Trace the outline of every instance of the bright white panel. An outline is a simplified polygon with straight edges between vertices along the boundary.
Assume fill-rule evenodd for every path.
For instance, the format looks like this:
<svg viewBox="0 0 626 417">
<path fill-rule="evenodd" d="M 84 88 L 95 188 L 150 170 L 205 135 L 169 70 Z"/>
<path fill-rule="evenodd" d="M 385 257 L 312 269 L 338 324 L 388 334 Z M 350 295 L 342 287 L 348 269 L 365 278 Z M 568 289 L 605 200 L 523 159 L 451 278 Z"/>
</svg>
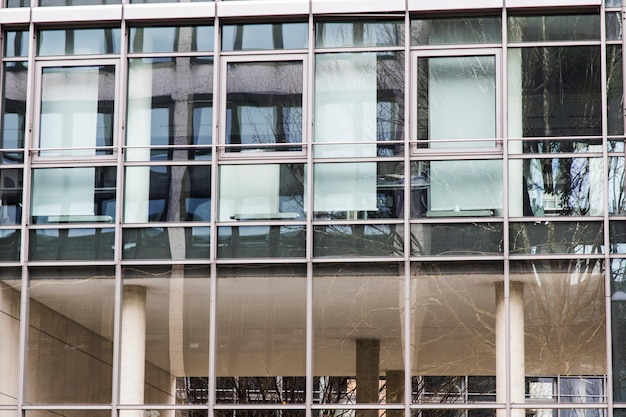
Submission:
<svg viewBox="0 0 626 417">
<path fill-rule="evenodd" d="M 31 8 L 0 8 L 0 24 L 23 23 L 28 23 L 30 20 L 31 12 Z"/>
<path fill-rule="evenodd" d="M 312 0 L 312 10 L 314 14 L 337 13 L 356 13 L 379 12 L 392 12 L 396 11 L 400 12 L 404 12 L 405 8 L 405 0 L 340 0 Z"/>
<path fill-rule="evenodd" d="M 439 0 L 435 1 L 417 0 L 408 0 L 408 11 L 453 10 L 491 9 L 503 7 L 503 0 Z"/>
<path fill-rule="evenodd" d="M 586 6 L 600 6 L 603 0 L 507 0 L 507 8 L 525 8 L 530 7 L 534 8 L 555 7 L 563 7 Z"/>
<path fill-rule="evenodd" d="M 169 3 L 147 4 L 132 4 L 124 5 L 124 15 L 125 19 L 139 20 L 152 19 L 171 19 L 186 18 L 215 17 L 215 3 L 211 2 L 203 2 L 197 3 L 193 3 Z"/>
<path fill-rule="evenodd" d="M 272 0 L 270 1 L 250 1 L 232 2 L 224 1 L 217 4 L 217 16 L 222 17 L 255 16 L 295 15 L 299 14 L 306 15 L 309 11 L 309 5 L 307 0 Z"/>
<path fill-rule="evenodd" d="M 122 5 L 101 5 L 97 6 L 83 6 L 61 7 L 46 7 L 32 8 L 32 19 L 34 23 L 49 22 L 65 22 L 88 21 L 103 21 L 120 20 L 122 17 Z"/>
</svg>

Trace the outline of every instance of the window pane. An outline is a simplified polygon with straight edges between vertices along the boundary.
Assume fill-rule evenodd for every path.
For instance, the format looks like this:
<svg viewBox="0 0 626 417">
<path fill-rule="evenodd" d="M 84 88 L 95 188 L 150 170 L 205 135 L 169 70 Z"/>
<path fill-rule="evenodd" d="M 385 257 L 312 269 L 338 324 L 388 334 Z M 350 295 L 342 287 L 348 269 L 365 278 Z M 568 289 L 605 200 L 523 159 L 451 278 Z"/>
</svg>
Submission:
<svg viewBox="0 0 626 417">
<path fill-rule="evenodd" d="M 428 223 L 411 225 L 411 241 L 412 245 L 411 252 L 412 256 L 468 256 L 497 255 L 503 253 L 503 225 L 499 223 L 449 224 L 445 223 L 435 224 Z"/>
<path fill-rule="evenodd" d="M 254 268 L 245 267 L 218 267 L 217 290 L 216 345 L 217 403 L 242 404 L 296 404 L 305 402 L 306 302 L 306 270 L 298 265 L 258 265 Z M 292 410 L 283 410 L 278 414 L 292 415 Z M 260 410 L 249 410 L 256 415 Z"/>
<path fill-rule="evenodd" d="M 315 101 L 315 157 L 388 156 L 403 153 L 403 148 L 400 143 L 383 145 L 375 142 L 389 142 L 404 140 L 404 54 L 399 52 L 359 53 L 321 54 L 316 56 Z"/>
<path fill-rule="evenodd" d="M 213 26 L 177 26 L 175 27 L 130 27 L 129 53 L 148 53 L 171 52 L 186 52 L 209 51 L 213 50 Z"/>
<path fill-rule="evenodd" d="M 3 335 L 0 345 L 0 365 L 3 375 L 0 381 L 0 405 L 13 405 L 17 404 L 19 382 L 18 381 L 20 370 L 18 357 L 19 353 L 20 304 L 21 294 L 21 268 L 3 267 L 0 282 L 0 330 Z M 6 257 L 4 239 L 0 236 L 0 261 Z M 1 417 L 17 417 L 17 411 L 5 411 L 0 411 Z"/>
<path fill-rule="evenodd" d="M 281 226 L 224 226 L 218 228 L 218 258 L 291 258 L 296 257 L 303 258 L 305 254 L 305 227 L 298 225 L 285 225 Z"/>
<path fill-rule="evenodd" d="M 113 228 L 75 228 L 73 229 L 31 229 L 29 236 L 29 259 L 41 261 L 80 260 L 113 260 L 115 241 L 115 232 Z"/>
<path fill-rule="evenodd" d="M 193 221 L 211 221 L 211 166 L 154 166 L 132 167 L 126 167 L 125 185 L 124 222 L 129 223 L 162 222 Z"/>
<path fill-rule="evenodd" d="M 31 214 L 33 223 L 59 223 L 76 222 L 111 223 L 115 220 L 116 176 L 116 169 L 112 167 L 86 167 L 82 168 L 64 168 L 34 169 L 32 173 L 32 199 Z"/>
<path fill-rule="evenodd" d="M 21 30 L 19 31 L 5 31 L 5 49 L 4 53 L 5 57 L 28 57 L 29 41 L 29 31 L 25 30 Z"/>
<path fill-rule="evenodd" d="M 598 222 L 534 222 L 532 223 L 511 223 L 509 237 L 510 250 L 511 254 L 529 254 L 533 255 L 552 254 L 604 254 L 603 230 L 602 223 Z"/>
<path fill-rule="evenodd" d="M 363 264 L 353 263 L 349 264 L 314 264 L 313 275 L 313 392 L 316 403 L 328 404 L 401 403 L 403 398 L 405 361 L 402 349 L 408 343 L 404 340 L 405 314 L 403 299 L 408 295 L 404 283 L 404 272 L 399 264 Z M 379 416 L 378 410 L 359 410 L 356 415 L 362 417 Z M 336 415 L 340 410 L 336 409 L 327 414 L 318 415 Z"/>
<path fill-rule="evenodd" d="M 243 24 L 225 24 L 222 28 L 222 50 L 226 51 L 241 50 L 286 49 L 302 49 L 308 46 L 308 23 L 293 22 L 293 23 Z"/>
<path fill-rule="evenodd" d="M 497 16 L 490 16 L 486 17 L 466 17 L 436 18 L 416 19 L 411 21 L 411 45 L 461 44 L 488 43 L 493 43 L 500 42 L 502 34 L 501 23 L 501 18 Z"/>
<path fill-rule="evenodd" d="M 248 150 L 264 150 L 262 145 L 275 144 L 293 144 L 302 142 L 303 118 L 302 110 L 303 100 L 303 61 L 277 61 L 273 62 L 256 62 L 228 63 L 227 74 L 226 144 L 239 146 L 226 148 L 230 153 Z M 268 150 L 300 150 L 300 146 L 275 146 L 264 148 Z"/>
<path fill-rule="evenodd" d="M 175 260 L 192 259 L 208 259 L 210 255 L 210 227 L 152 227 L 148 228 L 129 228 L 123 230 L 123 259 L 171 259 Z"/>
<path fill-rule="evenodd" d="M 495 401 L 495 379 L 505 378 L 504 371 L 498 372 L 497 362 L 503 366 L 506 357 L 505 328 L 496 324 L 505 322 L 503 272 L 501 263 L 489 262 L 445 262 L 441 263 L 412 263 L 411 268 L 411 314 L 413 325 L 411 330 L 412 372 L 413 403 L 464 403 L 480 401 L 481 394 L 488 397 L 482 400 Z M 444 410 L 441 415 L 434 410 L 428 416 L 455 416 L 456 410 Z M 510 330 L 511 345 L 515 343 L 520 335 Z M 480 376 L 482 380 L 479 384 L 475 379 Z M 457 359 L 451 362 L 450 355 Z M 512 351 L 519 346 L 512 345 Z"/>
<path fill-rule="evenodd" d="M 2 109 L 2 128 L 0 144 L 2 149 L 14 149 L 17 151 L 11 152 L 2 152 L 2 164 L 8 164 L 21 163 L 23 160 L 23 152 L 17 150 L 22 149 L 24 145 L 26 110 L 27 68 L 27 62 L 6 62 L 4 65 L 4 84 L 2 100 L 3 104 Z"/>
<path fill-rule="evenodd" d="M 102 66 L 46 67 L 42 69 L 41 90 L 41 109 L 39 135 L 40 156 L 79 156 L 112 154 L 114 131 L 115 78 L 115 67 L 111 65 L 100 65 Z M 109 149 L 96 149 L 109 146 Z"/>
<path fill-rule="evenodd" d="M 113 338 L 115 274 L 113 267 L 64 267 L 60 268 L 31 268 L 29 294 L 30 298 L 27 354 L 29 365 L 26 374 L 27 385 L 26 401 L 33 404 L 110 404 L 112 396 Z"/>
<path fill-rule="evenodd" d="M 357 163 L 318 163 L 314 165 L 314 217 L 319 220 L 348 219 L 389 218 L 402 218 L 404 211 L 404 174 L 402 162 L 359 162 Z"/>
<path fill-rule="evenodd" d="M 38 53 L 40 56 L 61 55 L 84 55 L 107 54 L 115 54 L 119 53 L 120 47 L 120 28 L 110 28 L 108 29 L 60 29 L 40 30 L 38 36 Z"/>
<path fill-rule="evenodd" d="M 621 45 L 606 45 L 607 72 L 606 76 L 607 90 L 608 135 L 624 135 L 623 90 L 623 62 L 622 49 Z"/>
<path fill-rule="evenodd" d="M 489 217 L 502 215 L 503 201 L 502 160 L 457 160 L 425 161 L 413 162 L 411 168 L 411 217 Z"/>
<path fill-rule="evenodd" d="M 119 386 L 119 403 L 127 404 L 207 404 L 209 362 L 210 280 L 210 268 L 205 265 L 190 265 L 154 266 L 137 265 L 122 269 L 123 278 L 121 320 L 121 336 L 119 352 L 120 369 Z M 161 410 L 146 414 L 156 416 L 165 414 L 172 417 L 194 416 L 199 417 L 204 414 L 188 413 L 182 410 Z M 121 411 L 122 416 L 138 415 L 136 411 Z M 143 409 L 138 413 L 144 415 Z"/>
<path fill-rule="evenodd" d="M 573 14 L 551 15 L 513 16 L 509 17 L 508 28 L 509 41 L 514 42 L 585 40 L 600 40 L 600 17 L 598 13 L 593 14 Z"/>
<path fill-rule="evenodd" d="M 604 201 L 602 189 L 603 165 L 601 158 L 550 158 L 546 159 L 525 159 L 521 161 L 510 161 L 509 167 L 511 185 L 509 192 L 510 214 L 514 216 L 562 216 L 566 215 L 587 216 L 602 216 L 604 209 Z"/>
<path fill-rule="evenodd" d="M 23 169 L 4 169 L 0 171 L 0 225 L 17 225 L 21 224 L 22 213 Z"/>
<path fill-rule="evenodd" d="M 621 13 L 617 12 L 606 12 L 606 32 L 607 40 L 617 40 L 622 38 L 622 24 Z"/>
<path fill-rule="evenodd" d="M 352 47 L 375 46 L 402 46 L 404 42 L 404 26 L 402 22 L 396 21 L 364 21 L 360 22 L 318 22 L 316 26 L 316 47 Z"/>
<path fill-rule="evenodd" d="M 314 226 L 313 252 L 315 257 L 353 257 L 402 256 L 404 252 L 403 226 L 395 224 L 343 224 L 338 224 Z"/>
<path fill-rule="evenodd" d="M 497 109 L 496 90 L 495 56 L 462 56 L 458 57 L 434 57 L 418 59 L 418 140 L 443 141 L 439 143 L 429 143 L 430 148 L 489 147 L 495 147 L 495 141 L 485 141 L 483 140 L 496 138 Z M 478 139 L 484 141 L 468 142 L 449 142 L 463 139 Z"/>
<path fill-rule="evenodd" d="M 219 221 L 292 220 L 299 220 L 304 219 L 304 196 L 305 170 L 303 164 L 267 164 L 263 165 L 220 165 L 219 217 Z"/>
<path fill-rule="evenodd" d="M 128 119 L 126 143 L 129 148 L 126 153 L 126 159 L 131 161 L 162 160 L 205 159 L 210 158 L 210 148 L 195 148 L 195 145 L 208 145 L 212 144 L 213 68 L 213 58 L 174 57 L 176 58 L 151 58 L 129 59 Z M 167 149 L 170 145 L 189 146 L 177 149 Z M 150 151 L 150 146 L 156 147 Z"/>
<path fill-rule="evenodd" d="M 608 192 L 609 190 L 608 200 L 609 214 L 614 215 L 623 215 L 626 213 L 625 174 L 625 160 L 621 157 L 611 157 L 609 160 L 609 183 Z"/>
<path fill-rule="evenodd" d="M 580 46 L 578 47 L 551 47 L 510 49 L 508 62 L 509 70 L 509 137 L 601 136 L 601 95 L 600 48 L 596 46 Z"/>
<path fill-rule="evenodd" d="M 544 260 L 511 262 L 511 292 L 518 300 L 511 306 L 524 316 L 520 318 L 524 337 L 524 356 L 518 359 L 524 364 L 526 375 L 534 377 L 526 382 L 534 382 L 536 386 L 534 393 L 528 389 L 527 402 L 591 403 L 606 400 L 602 382 L 607 372 L 606 353 L 606 305 L 604 271 L 604 261 L 595 259 L 572 259 L 565 261 L 550 261 Z M 570 413 L 569 417 L 596 415 L 597 410 L 585 410 L 594 414 Z M 558 385 L 555 378 L 547 378 L 556 375 L 560 376 Z"/>
</svg>

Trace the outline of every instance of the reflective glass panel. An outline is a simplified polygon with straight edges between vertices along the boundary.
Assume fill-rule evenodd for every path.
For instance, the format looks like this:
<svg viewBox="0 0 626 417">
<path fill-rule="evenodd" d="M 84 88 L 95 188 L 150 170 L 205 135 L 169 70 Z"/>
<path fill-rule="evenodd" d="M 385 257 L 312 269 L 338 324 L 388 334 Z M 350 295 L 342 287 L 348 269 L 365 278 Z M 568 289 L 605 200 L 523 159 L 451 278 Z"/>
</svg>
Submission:
<svg viewBox="0 0 626 417">
<path fill-rule="evenodd" d="M 302 49 L 308 47 L 308 24 L 304 22 L 293 22 L 289 23 L 240 24 L 226 24 L 222 26 L 222 50 L 226 51 L 247 50 L 296 49 Z"/>
<path fill-rule="evenodd" d="M 617 253 L 622 254 L 626 253 L 626 222 L 619 220 L 617 221 L 611 221 L 609 227 L 610 232 L 609 236 L 610 242 L 610 253 Z"/>
<path fill-rule="evenodd" d="M 528 254 L 532 255 L 557 254 L 604 254 L 604 234 L 601 222 L 534 222 L 532 223 L 511 223 L 509 236 L 510 252 L 514 254 Z"/>
<path fill-rule="evenodd" d="M 5 405 L 13 405 L 17 404 L 19 382 L 18 384 L 19 366 L 18 356 L 19 354 L 20 301 L 21 295 L 21 268 L 4 267 L 2 270 L 2 276 L 0 279 L 0 328 L 3 335 L 0 345 L 0 368 L 3 369 L 0 381 L 0 404 Z M 8 411 L 4 413 L 0 411 L 1 417 L 17 417 L 15 410 L 11 416 Z M 0 253 L 4 253 L 4 242 L 0 236 Z M 0 259 L 5 257 L 2 254 Z"/>
<path fill-rule="evenodd" d="M 498 315 L 504 315 L 504 290 L 502 264 L 486 262 L 442 263 L 414 263 L 411 267 L 411 307 L 412 329 L 411 349 L 412 355 L 411 363 L 413 403 L 470 403 L 480 401 L 495 401 L 496 363 L 504 355 L 505 345 L 498 345 L 497 339 L 505 337 L 497 329 Z M 504 332 L 503 325 L 500 331 Z"/>
<path fill-rule="evenodd" d="M 411 45 L 417 45 L 460 44 L 499 43 L 502 37 L 501 20 L 500 16 L 488 16 L 486 17 L 457 17 L 416 19 L 411 21 Z"/>
<path fill-rule="evenodd" d="M 211 165 L 196 165 L 186 166 L 182 165 L 168 166 L 153 165 L 151 166 L 135 166 L 126 168 L 125 183 L 124 222 L 129 223 L 164 222 L 191 221 L 211 221 Z"/>
<path fill-rule="evenodd" d="M 613 382 L 613 395 L 614 401 L 621 402 L 626 401 L 626 259 L 612 259 L 610 267 L 611 269 L 611 306 L 612 328 Z M 620 416 L 624 417 L 624 410 L 621 410 Z"/>
<path fill-rule="evenodd" d="M 603 182 L 603 164 L 601 158 L 556 158 L 513 160 L 509 162 L 510 182 L 509 193 L 510 215 L 515 216 L 600 216 L 604 213 Z"/>
<path fill-rule="evenodd" d="M 136 265 L 122 269 L 123 278 L 121 324 L 119 398 L 120 404 L 207 404 L 208 398 L 210 297 L 210 268 L 205 265 L 146 266 Z M 166 411 L 168 416 L 203 416 L 203 414 L 187 414 L 180 410 L 176 413 L 161 409 L 156 414 L 140 411 L 142 415 L 157 417 Z M 120 415 L 126 417 L 137 415 L 137 411 L 120 411 Z"/>
<path fill-rule="evenodd" d="M 314 264 L 313 292 L 313 393 L 317 403 L 328 404 L 399 403 L 403 401 L 405 360 L 402 351 L 404 344 L 404 300 L 406 290 L 403 284 L 404 274 L 399 264 L 353 264 Z M 367 417 L 379 415 L 377 410 L 359 410 L 356 415 Z"/>
<path fill-rule="evenodd" d="M 606 12 L 606 32 L 607 40 L 617 40 L 622 38 L 622 24 L 621 13 L 617 12 Z"/>
<path fill-rule="evenodd" d="M 222 258 L 265 258 L 298 257 L 303 258 L 305 254 L 305 227 L 300 225 L 266 226 L 224 226 L 218 228 L 218 240 L 217 257 Z"/>
<path fill-rule="evenodd" d="M 593 403 L 605 400 L 603 381 L 607 372 L 605 324 L 606 316 L 606 305 L 604 275 L 604 261 L 596 259 L 543 260 L 511 262 L 511 316 L 520 313 L 518 317 L 512 319 L 510 332 L 519 332 L 517 338 L 525 342 L 514 361 L 519 361 L 520 369 L 527 374 L 525 396 L 527 402 Z M 571 413 L 571 415 L 598 416 L 597 410 L 587 410 L 590 414 Z"/>
<path fill-rule="evenodd" d="M 623 157 L 609 157 L 609 171 L 608 200 L 609 214 L 614 215 L 622 215 L 626 214 L 626 200 L 625 177 L 625 161 Z"/>
<path fill-rule="evenodd" d="M 115 273 L 113 267 L 47 267 L 30 269 L 28 342 L 27 351 L 29 365 L 26 371 L 26 401 L 32 404 L 110 404 L 112 396 L 113 342 L 113 322 L 115 299 Z"/>
<path fill-rule="evenodd" d="M 87 28 L 83 29 L 48 29 L 39 31 L 38 36 L 38 56 L 63 55 L 85 55 L 108 54 L 117 54 L 120 50 L 120 28 L 96 29 Z M 107 0 L 94 0 L 98 3 L 109 1 Z M 67 0 L 79 2 L 92 0 Z M 110 0 L 118 4 L 119 0 Z M 52 2 L 57 0 L 47 0 Z"/>
<path fill-rule="evenodd" d="M 411 256 L 467 256 L 498 255 L 503 253 L 503 225 L 499 223 L 484 223 L 455 224 L 442 223 L 436 224 L 427 223 L 411 225 Z"/>
<path fill-rule="evenodd" d="M 0 262 L 16 262 L 20 260 L 21 244 L 21 230 L 17 229 L 0 229 Z"/>
<path fill-rule="evenodd" d="M 583 40 L 600 40 L 600 16 L 598 13 L 588 14 L 533 15 L 523 16 L 510 16 L 508 22 L 508 36 L 510 42 L 564 41 Z"/>
<path fill-rule="evenodd" d="M 71 223 L 78 222 L 101 223 L 111 223 L 115 220 L 116 184 L 116 169 L 112 167 L 78 167 L 76 168 L 64 168 L 34 169 L 32 173 L 32 192 L 31 215 L 33 223 Z"/>
<path fill-rule="evenodd" d="M 39 156 L 87 156 L 112 154 L 114 131 L 115 88 L 116 78 L 114 65 L 100 65 L 98 66 L 46 67 L 42 69 L 41 87 L 41 112 L 39 124 Z"/>
<path fill-rule="evenodd" d="M 577 47 L 552 47 L 509 49 L 508 56 L 508 107 L 509 119 L 508 123 L 509 137 L 601 136 L 601 97 L 600 48 L 596 46 L 579 46 Z"/>
<path fill-rule="evenodd" d="M 464 160 L 420 161 L 412 162 L 411 169 L 411 217 L 486 217 L 501 216 L 503 205 L 502 160 Z"/>
<path fill-rule="evenodd" d="M 129 53 L 152 53 L 212 51 L 214 44 L 213 40 L 214 32 L 212 26 L 174 26 L 170 27 L 130 27 Z"/>
<path fill-rule="evenodd" d="M 219 216 L 219 221 L 289 220 L 301 220 L 305 218 L 304 209 L 304 200 L 305 168 L 303 164 L 266 164 L 262 165 L 220 165 Z"/>
<path fill-rule="evenodd" d="M 21 30 L 17 31 L 5 31 L 5 44 L 4 57 L 28 57 L 29 42 L 29 38 L 30 39 L 28 30 Z"/>
<path fill-rule="evenodd" d="M 537 139 L 532 139 L 519 140 L 511 139 L 508 140 L 509 150 L 509 154 L 521 154 L 525 153 L 538 154 L 578 153 L 587 152 L 601 154 L 602 150 L 602 138 L 583 138 L 579 139 L 575 138 L 567 139 L 553 139 L 547 140 L 543 138 Z"/>
<path fill-rule="evenodd" d="M 10 164 L 21 163 L 23 160 L 23 152 L 17 151 L 24 147 L 26 110 L 27 68 L 27 62 L 4 62 L 4 81 L 2 93 L 2 129 L 0 139 L 0 148 L 7 150 L 12 149 L 16 150 L 12 152 L 3 151 L 1 164 Z"/>
<path fill-rule="evenodd" d="M 305 384 L 306 320 L 306 269 L 299 265 L 258 265 L 254 267 L 218 267 L 217 277 L 216 356 L 216 402 L 231 404 L 291 404 L 304 403 L 306 396 Z"/>
<path fill-rule="evenodd" d="M 624 135 L 623 90 L 623 68 L 622 45 L 606 45 L 607 73 L 606 77 L 607 91 L 607 111 L 608 115 L 607 126 L 609 135 Z"/>
<path fill-rule="evenodd" d="M 495 147 L 494 139 L 496 135 L 497 110 L 496 89 L 496 59 L 494 55 L 431 57 L 418 58 L 417 139 L 421 141 L 431 141 L 427 147 L 453 149 L 469 147 Z M 483 141 L 461 142 L 457 140 L 479 139 Z"/>
<path fill-rule="evenodd" d="M 315 101 L 314 152 L 316 157 L 387 156 L 391 156 L 403 153 L 403 146 L 401 142 L 404 138 L 404 54 L 399 52 L 322 54 L 316 56 L 315 73 Z M 391 142 L 386 144 L 380 142 Z"/>
<path fill-rule="evenodd" d="M 527 410 L 526 417 L 603 417 L 608 415 L 607 410 L 605 409 L 589 409 L 585 408 L 575 409 L 538 409 L 535 408 Z M 554 402 L 554 399 L 550 399 L 550 402 Z M 583 384 L 581 381 L 581 385 Z"/>
<path fill-rule="evenodd" d="M 128 228 L 123 230 L 123 259 L 170 259 L 174 260 L 191 259 L 208 259 L 210 255 L 210 227 L 152 227 L 148 228 Z"/>
<path fill-rule="evenodd" d="M 348 219 L 389 218 L 402 218 L 404 214 L 404 179 L 403 162 L 390 162 L 315 163 L 314 168 L 314 213 L 315 219 L 322 220 Z"/>
<path fill-rule="evenodd" d="M 17 225 L 21 224 L 22 213 L 23 169 L 4 169 L 0 171 L 0 225 Z"/>
<path fill-rule="evenodd" d="M 6 6 L 7 8 L 18 7 L 30 7 L 30 0 L 6 0 Z"/>
<path fill-rule="evenodd" d="M 129 59 L 128 117 L 126 142 L 127 146 L 126 159 L 131 161 L 160 160 L 210 159 L 212 138 L 213 112 L 213 58 L 175 57 L 169 58 L 151 58 Z M 172 145 L 181 147 L 177 149 L 167 147 Z"/>
<path fill-rule="evenodd" d="M 316 27 L 316 47 L 361 47 L 368 46 L 372 47 L 381 46 L 402 46 L 404 42 L 404 24 L 400 21 L 388 21 L 381 20 L 377 21 L 339 22 L 336 21 L 328 22 L 317 22 Z"/>
<path fill-rule="evenodd" d="M 227 148 L 227 152 L 244 152 L 248 150 L 262 150 L 279 151 L 300 150 L 302 146 L 280 146 L 301 143 L 303 139 L 303 61 L 291 61 L 243 62 L 229 62 L 227 68 L 226 145 L 237 145 Z M 270 144 L 277 144 L 277 146 L 266 147 Z"/>
<path fill-rule="evenodd" d="M 31 229 L 29 236 L 29 259 L 41 261 L 82 260 L 113 260 L 115 241 L 115 232 L 113 228 L 76 228 L 68 229 L 64 228 L 62 229 Z"/>
<path fill-rule="evenodd" d="M 322 225 L 314 226 L 313 252 L 315 257 L 331 257 L 344 256 L 353 257 L 402 256 L 404 252 L 403 226 L 395 224 L 347 224 Z"/>
</svg>

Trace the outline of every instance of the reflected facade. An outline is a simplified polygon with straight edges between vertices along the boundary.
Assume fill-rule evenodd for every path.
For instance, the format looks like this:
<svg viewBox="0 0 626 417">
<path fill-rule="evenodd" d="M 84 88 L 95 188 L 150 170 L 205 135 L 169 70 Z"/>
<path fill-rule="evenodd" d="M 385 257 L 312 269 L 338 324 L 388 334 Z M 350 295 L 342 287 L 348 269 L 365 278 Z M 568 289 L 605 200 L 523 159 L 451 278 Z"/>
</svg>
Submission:
<svg viewBox="0 0 626 417">
<path fill-rule="evenodd" d="M 465 10 L 442 10 L 423 1 L 221 0 L 184 4 L 162 0 L 8 0 L 0 9 L 2 40 L 0 107 L 0 417 L 610 417 L 626 413 L 626 154 L 622 20 L 625 5 L 618 0 L 582 0 L 571 6 L 528 0 L 504 3 L 476 0 Z"/>
</svg>

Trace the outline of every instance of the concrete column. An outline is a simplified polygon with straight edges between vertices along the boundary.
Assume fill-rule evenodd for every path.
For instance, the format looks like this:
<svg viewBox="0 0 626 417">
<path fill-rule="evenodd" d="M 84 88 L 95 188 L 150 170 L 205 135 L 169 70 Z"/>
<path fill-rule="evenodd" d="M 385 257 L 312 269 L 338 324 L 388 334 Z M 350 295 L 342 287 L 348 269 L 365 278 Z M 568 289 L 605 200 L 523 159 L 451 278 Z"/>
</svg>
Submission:
<svg viewBox="0 0 626 417">
<path fill-rule="evenodd" d="M 377 404 L 379 401 L 379 364 L 380 342 L 376 339 L 358 339 L 356 342 L 356 400 L 358 404 L 365 403 Z M 374 409 L 372 410 L 357 410 L 356 417 L 378 417 L 378 410 Z"/>
<path fill-rule="evenodd" d="M 519 282 L 511 282 L 509 303 L 510 307 L 509 336 L 511 358 L 510 365 L 511 403 L 523 403 L 525 399 L 525 362 L 524 339 L 524 311 L 523 284 Z M 506 321 L 503 283 L 496 283 L 496 401 L 505 403 L 507 383 L 506 373 L 507 369 L 506 352 Z M 511 417 L 524 417 L 524 410 L 511 410 Z M 497 416 L 502 417 L 506 415 L 506 410 L 497 410 Z"/>
<path fill-rule="evenodd" d="M 141 286 L 129 285 L 124 287 L 122 313 L 122 327 L 120 367 L 120 404 L 144 404 L 146 333 L 146 288 Z M 128 410 L 119 412 L 122 417 L 143 417 L 143 411 Z"/>
<path fill-rule="evenodd" d="M 404 399 L 404 371 L 400 370 L 386 370 L 386 403 L 396 404 L 403 403 Z M 387 417 L 403 417 L 404 413 L 404 410 L 387 410 Z"/>
<path fill-rule="evenodd" d="M 0 342 L 0 384 L 0 403 L 7 404 L 15 404 L 17 400 L 18 372 L 19 324 L 20 300 L 20 292 L 0 282 L 0 335 L 2 335 Z"/>
</svg>

